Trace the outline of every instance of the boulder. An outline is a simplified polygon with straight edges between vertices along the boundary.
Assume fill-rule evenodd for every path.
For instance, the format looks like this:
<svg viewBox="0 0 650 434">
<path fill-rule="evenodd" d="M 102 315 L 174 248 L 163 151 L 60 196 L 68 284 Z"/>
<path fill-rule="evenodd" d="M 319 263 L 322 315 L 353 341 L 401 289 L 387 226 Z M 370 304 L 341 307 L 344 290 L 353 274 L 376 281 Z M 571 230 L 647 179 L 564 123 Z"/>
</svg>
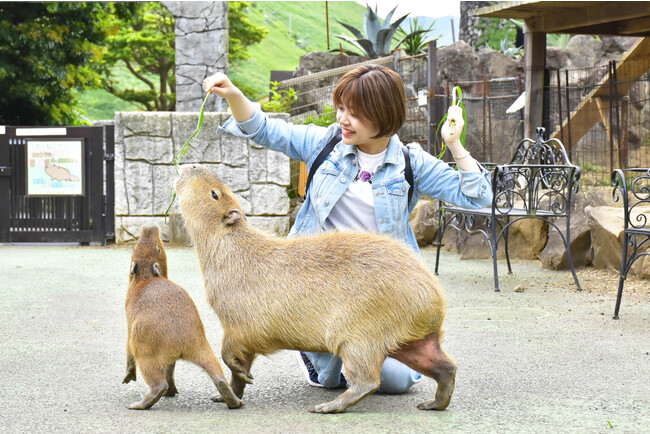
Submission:
<svg viewBox="0 0 650 434">
<path fill-rule="evenodd" d="M 612 200 L 612 187 L 594 187 L 581 190 L 573 196 L 573 201 L 571 210 L 570 241 L 571 251 L 574 267 L 592 265 L 591 235 L 590 228 L 585 215 L 585 207 L 590 206 L 617 206 Z M 562 238 L 557 230 L 549 228 L 547 244 L 541 254 L 542 268 L 554 270 L 565 270 L 569 269 L 567 254 Z M 566 225 L 565 221 L 557 221 L 558 227 L 565 231 Z M 617 213 L 622 214 L 622 208 Z"/>
<path fill-rule="evenodd" d="M 621 264 L 624 217 L 621 209 L 616 207 L 602 206 L 590 207 L 592 206 L 586 206 L 585 213 L 590 230 L 593 252 L 593 264 L 595 268 L 602 268 L 619 270 Z"/>
<path fill-rule="evenodd" d="M 421 247 L 431 243 L 435 240 L 438 232 L 439 224 L 438 201 L 430 199 L 419 199 L 413 211 L 410 216 L 410 223 L 419 247 Z"/>
<path fill-rule="evenodd" d="M 510 258 L 517 258 L 530 260 L 539 259 L 543 250 L 547 243 L 548 239 L 548 223 L 539 219 L 526 219 L 515 222 L 510 226 L 508 247 Z M 499 244 L 504 242 L 503 237 Z"/>
</svg>

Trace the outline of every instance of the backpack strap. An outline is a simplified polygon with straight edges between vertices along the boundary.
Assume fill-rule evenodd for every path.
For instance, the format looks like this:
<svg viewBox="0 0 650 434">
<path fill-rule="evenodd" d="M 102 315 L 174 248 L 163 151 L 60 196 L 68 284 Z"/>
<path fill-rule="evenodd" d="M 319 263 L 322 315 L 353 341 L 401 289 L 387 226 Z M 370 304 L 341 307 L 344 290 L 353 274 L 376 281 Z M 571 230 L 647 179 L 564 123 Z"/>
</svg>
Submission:
<svg viewBox="0 0 650 434">
<path fill-rule="evenodd" d="M 312 179 L 315 173 L 324 160 L 328 157 L 336 145 L 336 144 L 340 142 L 342 138 L 342 133 L 339 133 L 332 138 L 323 149 L 316 158 L 310 169 L 306 183 L 305 190 L 305 198 L 306 196 Z"/>
<path fill-rule="evenodd" d="M 405 177 L 409 185 L 408 198 L 408 203 L 410 207 L 413 194 L 413 175 L 412 168 L 410 162 L 410 157 L 409 150 L 407 146 L 402 146 L 401 148 L 404 156 L 405 162 Z"/>
<path fill-rule="evenodd" d="M 305 188 L 305 196 L 306 196 L 313 177 L 315 173 L 324 160 L 327 158 L 337 144 L 341 141 L 342 136 L 341 132 L 331 139 L 315 159 L 310 169 Z M 407 146 L 403 146 L 401 147 L 405 161 L 405 178 L 409 185 L 408 198 L 409 207 L 411 202 L 413 193 L 413 174 L 410 162 L 410 154 Z"/>
</svg>

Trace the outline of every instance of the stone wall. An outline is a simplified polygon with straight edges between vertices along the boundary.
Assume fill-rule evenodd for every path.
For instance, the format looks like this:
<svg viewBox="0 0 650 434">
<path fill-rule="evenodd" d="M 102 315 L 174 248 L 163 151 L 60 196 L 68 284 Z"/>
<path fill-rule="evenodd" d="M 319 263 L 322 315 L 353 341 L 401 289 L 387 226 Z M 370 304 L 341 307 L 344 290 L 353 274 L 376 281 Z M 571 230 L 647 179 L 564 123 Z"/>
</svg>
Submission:
<svg viewBox="0 0 650 434">
<path fill-rule="evenodd" d="M 146 222 L 154 221 L 160 225 L 163 241 L 169 241 L 171 237 L 171 222 L 174 218 L 165 218 L 165 212 L 170 202 L 175 170 L 173 163 L 174 156 L 196 129 L 199 113 L 159 112 L 117 112 L 115 119 L 115 188 L 116 244 L 132 243 L 138 238 L 141 226 Z M 217 129 L 230 115 L 223 113 L 205 113 L 203 128 L 192 144 L 192 148 L 182 159 L 182 163 L 201 163 L 211 168 L 237 195 L 250 222 L 258 228 L 285 236 L 289 230 L 289 199 L 287 191 L 290 181 L 289 158 L 283 154 L 258 146 L 246 139 L 235 138 L 218 133 Z M 181 212 L 177 200 L 168 213 L 175 216 Z M 272 114 L 269 116 L 287 119 L 286 114 Z"/>
<path fill-rule="evenodd" d="M 205 97 L 201 84 L 205 78 L 217 72 L 227 72 L 228 62 L 228 1 L 213 2 L 203 1 L 165 1 L 163 3 L 175 18 L 175 36 L 176 111 L 181 112 L 199 111 Z M 208 100 L 204 109 L 209 112 L 225 111 L 226 106 L 223 100 L 215 95 Z"/>
</svg>

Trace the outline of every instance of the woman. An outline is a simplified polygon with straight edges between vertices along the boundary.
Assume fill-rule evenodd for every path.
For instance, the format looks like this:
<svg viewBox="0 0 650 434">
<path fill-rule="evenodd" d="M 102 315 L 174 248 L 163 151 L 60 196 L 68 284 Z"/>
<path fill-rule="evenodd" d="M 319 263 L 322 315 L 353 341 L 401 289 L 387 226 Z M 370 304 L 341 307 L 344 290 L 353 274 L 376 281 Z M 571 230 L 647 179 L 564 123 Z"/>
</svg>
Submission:
<svg viewBox="0 0 650 434">
<path fill-rule="evenodd" d="M 458 166 L 458 172 L 412 143 L 408 148 L 413 175 L 413 199 L 408 201 L 409 185 L 405 177 L 405 158 L 401 150 L 402 144 L 396 134 L 406 120 L 406 100 L 404 84 L 396 72 L 386 67 L 365 63 L 342 76 L 333 94 L 338 123 L 325 127 L 310 125 L 292 125 L 278 119 L 270 119 L 221 73 L 208 77 L 203 84 L 206 92 L 213 92 L 227 100 L 233 116 L 221 128 L 234 135 L 247 137 L 259 144 L 305 162 L 309 169 L 325 146 L 340 133 L 342 138 L 315 172 L 305 200 L 289 236 L 313 234 L 328 230 L 366 230 L 389 235 L 406 243 L 417 253 L 419 249 L 409 222 L 409 215 L 419 196 L 424 195 L 465 207 L 482 208 L 492 203 L 489 173 L 480 166 L 462 146 L 460 136 L 464 126 L 462 108 L 451 106 L 442 129 L 442 135 Z M 302 365 L 312 386 L 333 388 L 345 386 L 341 358 L 330 353 L 300 353 Z M 379 392 L 403 393 L 421 379 L 422 375 L 389 356 L 382 367 Z"/>
</svg>

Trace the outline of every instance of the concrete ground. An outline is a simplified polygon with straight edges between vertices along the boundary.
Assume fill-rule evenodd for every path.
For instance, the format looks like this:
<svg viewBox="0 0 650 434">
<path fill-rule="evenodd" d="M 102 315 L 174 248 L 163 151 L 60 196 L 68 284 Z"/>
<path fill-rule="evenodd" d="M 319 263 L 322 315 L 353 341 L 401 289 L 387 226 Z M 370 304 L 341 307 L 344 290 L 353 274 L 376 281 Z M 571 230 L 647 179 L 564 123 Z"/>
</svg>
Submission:
<svg viewBox="0 0 650 434">
<path fill-rule="evenodd" d="M 513 275 L 505 275 L 505 266 L 500 267 L 502 292 L 494 293 L 490 260 L 460 261 L 457 255 L 443 252 L 440 279 L 449 301 L 444 348 L 459 364 L 456 387 L 450 407 L 441 413 L 416 410 L 416 403 L 433 398 L 436 384 L 427 378 L 403 396 L 373 394 L 341 415 L 320 415 L 308 413 L 308 406 L 333 399 L 340 392 L 308 387 L 291 352 L 281 351 L 269 357 L 260 357 L 253 366 L 254 384 L 246 389 L 244 408 L 231 410 L 208 399 L 217 391 L 207 375 L 196 366 L 180 361 L 176 369 L 177 397 L 163 398 L 149 411 L 129 411 L 126 405 L 141 398 L 148 390 L 142 379 L 124 386 L 126 326 L 124 307 L 131 247 L 23 246 L 0 246 L 0 371 L 4 382 L 0 390 L 0 432 L 17 432 L 335 432 L 648 432 L 650 428 L 650 305 L 647 286 L 625 295 L 619 321 L 612 320 L 616 280 L 580 271 L 585 291 L 576 292 L 569 273 L 544 270 L 535 262 L 516 262 Z M 217 318 L 206 302 L 194 250 L 168 247 L 169 277 L 188 291 L 199 308 L 209 341 L 219 355 L 221 334 Z M 433 269 L 435 250 L 423 250 L 423 259 Z M 515 293 L 514 288 L 523 283 L 526 290 Z"/>
</svg>

